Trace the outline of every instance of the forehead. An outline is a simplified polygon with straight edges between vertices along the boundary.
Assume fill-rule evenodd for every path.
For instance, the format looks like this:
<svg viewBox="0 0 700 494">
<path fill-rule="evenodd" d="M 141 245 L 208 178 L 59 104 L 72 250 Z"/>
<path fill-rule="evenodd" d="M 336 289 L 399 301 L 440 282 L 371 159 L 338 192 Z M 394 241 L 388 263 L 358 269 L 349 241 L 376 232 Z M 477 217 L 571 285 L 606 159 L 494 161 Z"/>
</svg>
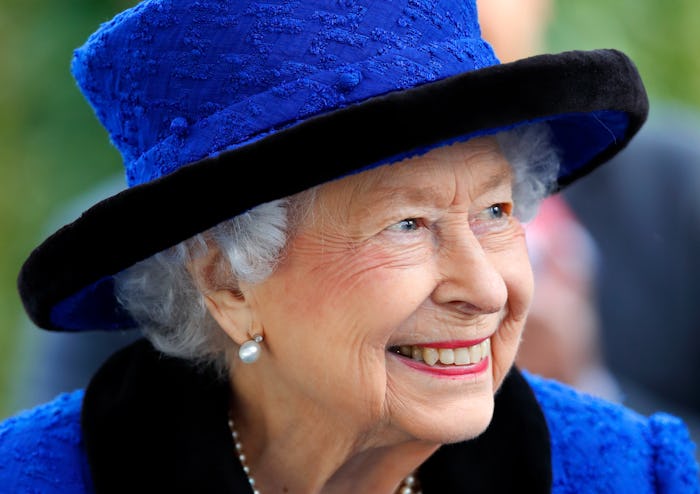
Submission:
<svg viewBox="0 0 700 494">
<path fill-rule="evenodd" d="M 466 194 L 470 196 L 504 185 L 510 186 L 512 181 L 512 169 L 502 153 L 494 137 L 484 137 L 435 149 L 423 155 L 373 169 L 326 184 L 321 189 L 321 197 L 330 200 L 350 196 L 355 200 L 367 201 L 383 198 L 400 197 L 418 202 L 440 201 L 448 197 L 452 198 Z"/>
</svg>

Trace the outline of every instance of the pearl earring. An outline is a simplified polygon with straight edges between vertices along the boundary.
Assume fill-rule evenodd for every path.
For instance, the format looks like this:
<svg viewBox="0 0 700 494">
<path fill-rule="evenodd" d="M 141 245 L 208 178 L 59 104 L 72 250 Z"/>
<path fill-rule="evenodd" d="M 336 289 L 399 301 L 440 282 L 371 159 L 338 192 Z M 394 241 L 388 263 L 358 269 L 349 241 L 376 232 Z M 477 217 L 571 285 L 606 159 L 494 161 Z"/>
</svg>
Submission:
<svg viewBox="0 0 700 494">
<path fill-rule="evenodd" d="M 260 344 L 263 340 L 263 336 L 259 334 L 255 334 L 251 339 L 243 343 L 240 347 L 238 353 L 240 358 L 243 363 L 249 364 L 253 363 L 258 360 L 262 352 Z"/>
</svg>

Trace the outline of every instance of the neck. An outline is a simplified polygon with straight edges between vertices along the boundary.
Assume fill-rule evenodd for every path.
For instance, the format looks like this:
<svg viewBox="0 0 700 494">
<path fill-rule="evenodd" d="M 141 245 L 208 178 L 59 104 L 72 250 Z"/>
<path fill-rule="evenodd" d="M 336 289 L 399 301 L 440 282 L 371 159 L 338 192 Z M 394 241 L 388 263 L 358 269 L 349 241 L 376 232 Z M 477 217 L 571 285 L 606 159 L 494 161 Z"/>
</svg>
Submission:
<svg viewBox="0 0 700 494">
<path fill-rule="evenodd" d="M 251 466 L 251 471 L 255 472 L 256 484 L 261 493 L 274 492 L 335 494 L 370 492 L 380 494 L 394 494 L 407 476 L 412 474 L 417 468 L 436 448 L 422 448 L 418 445 L 413 444 L 400 447 L 373 448 L 354 454 L 328 454 L 328 449 L 315 448 L 299 448 L 306 457 L 296 454 L 291 457 L 282 445 L 270 444 Z M 336 459 L 329 462 L 331 456 Z"/>
<path fill-rule="evenodd" d="M 267 390 L 254 389 L 256 394 L 248 394 L 245 384 L 239 382 L 235 387 L 232 413 L 250 472 L 254 478 L 256 487 L 263 494 L 273 492 L 335 494 L 366 492 L 381 494 L 394 494 L 405 478 L 410 475 L 438 448 L 438 444 L 420 441 L 392 431 L 386 426 L 363 427 L 359 424 L 353 424 L 344 416 L 337 417 L 318 409 L 311 403 L 294 406 L 278 403 L 260 408 L 259 403 L 269 403 L 264 399 Z M 251 396 L 255 396 L 255 400 L 247 400 Z"/>
</svg>

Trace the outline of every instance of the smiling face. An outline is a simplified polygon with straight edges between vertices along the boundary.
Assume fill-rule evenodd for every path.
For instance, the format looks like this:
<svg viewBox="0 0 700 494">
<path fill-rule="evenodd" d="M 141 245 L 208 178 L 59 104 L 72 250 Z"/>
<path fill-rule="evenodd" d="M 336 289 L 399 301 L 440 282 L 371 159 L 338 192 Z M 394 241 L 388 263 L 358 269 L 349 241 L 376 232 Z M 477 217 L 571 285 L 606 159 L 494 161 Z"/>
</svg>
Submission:
<svg viewBox="0 0 700 494">
<path fill-rule="evenodd" d="M 263 356 L 254 366 L 245 366 L 246 379 L 259 379 L 259 389 L 274 389 L 275 400 L 287 410 L 311 409 L 319 416 L 333 417 L 362 432 L 380 432 L 377 442 L 416 438 L 438 443 L 452 442 L 476 436 L 486 428 L 492 416 L 494 394 L 514 360 L 532 291 L 532 278 L 521 224 L 512 216 L 511 171 L 493 139 L 479 138 L 328 183 L 318 189 L 312 210 L 293 235 L 281 264 L 265 282 L 242 289 L 255 327 L 262 328 L 265 335 Z"/>
</svg>

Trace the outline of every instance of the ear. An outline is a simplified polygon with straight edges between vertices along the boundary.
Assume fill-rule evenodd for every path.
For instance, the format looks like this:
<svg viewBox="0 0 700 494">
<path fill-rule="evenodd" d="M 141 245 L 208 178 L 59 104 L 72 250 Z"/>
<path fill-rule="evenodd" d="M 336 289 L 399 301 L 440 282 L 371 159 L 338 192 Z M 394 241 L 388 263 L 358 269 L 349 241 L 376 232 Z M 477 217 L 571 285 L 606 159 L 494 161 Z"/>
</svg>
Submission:
<svg viewBox="0 0 700 494">
<path fill-rule="evenodd" d="M 253 317 L 250 305 L 242 291 L 240 290 L 238 281 L 233 276 L 219 249 L 214 245 L 208 242 L 206 254 L 197 256 L 188 263 L 188 269 L 198 290 L 202 295 L 208 311 L 230 338 L 239 345 L 251 338 Z"/>
<path fill-rule="evenodd" d="M 251 308 L 243 294 L 237 291 L 228 289 L 219 289 L 203 294 L 204 301 L 209 312 L 219 325 L 228 335 L 233 341 L 240 345 L 251 338 L 251 331 L 253 320 Z"/>
</svg>

